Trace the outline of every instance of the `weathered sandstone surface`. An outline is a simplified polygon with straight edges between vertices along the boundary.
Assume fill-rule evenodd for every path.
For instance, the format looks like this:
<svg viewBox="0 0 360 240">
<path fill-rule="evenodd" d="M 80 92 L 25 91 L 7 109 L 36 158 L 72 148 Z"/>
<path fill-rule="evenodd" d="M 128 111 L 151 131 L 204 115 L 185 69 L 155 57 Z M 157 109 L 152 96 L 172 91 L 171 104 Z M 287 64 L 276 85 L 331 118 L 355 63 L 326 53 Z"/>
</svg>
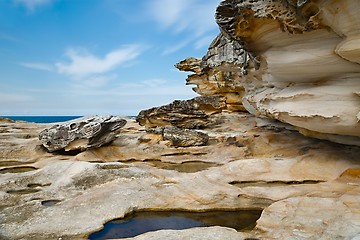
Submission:
<svg viewBox="0 0 360 240">
<path fill-rule="evenodd" d="M 156 230 L 129 239 L 360 239 L 360 120 L 359 88 L 360 67 L 359 38 L 360 2 L 354 0 L 222 0 L 215 14 L 222 33 L 211 43 L 208 53 L 202 59 L 188 58 L 175 66 L 181 70 L 194 72 L 187 79 L 187 84 L 196 85 L 194 90 L 203 96 L 141 111 L 136 119 L 99 118 L 110 123 L 106 128 L 89 122 L 83 124 L 61 124 L 66 129 L 53 135 L 53 124 L 37 124 L 0 119 L 0 239 L 86 239 L 92 233 L 103 228 L 104 223 L 140 211 L 181 211 L 203 212 L 213 210 L 260 210 L 263 211 L 254 228 L 249 228 L 245 232 L 222 226 L 200 227 L 185 230 Z M 95 132 L 85 142 L 74 138 L 70 144 L 60 144 L 58 148 L 45 149 L 49 140 L 68 141 L 68 135 L 79 137 L 83 132 Z M 107 144 L 99 146 L 92 139 L 104 139 Z M 37 136 L 52 136 L 42 143 Z M 52 151 L 65 148 L 83 151 Z M 89 123 L 91 131 L 84 126 Z"/>
<path fill-rule="evenodd" d="M 360 87 L 360 44 L 359 16 L 360 2 L 351 0 L 338 1 L 334 0 L 300 1 L 264 0 L 260 1 L 242 0 L 225 0 L 220 3 L 216 13 L 216 20 L 221 30 L 220 34 L 211 44 L 208 52 L 201 60 L 190 58 L 176 65 L 181 70 L 195 72 L 187 78 L 187 83 L 196 85 L 194 90 L 201 95 L 206 96 L 220 95 L 225 97 L 228 110 L 246 110 L 255 115 L 279 120 L 294 126 L 303 134 L 342 143 L 359 145 L 360 127 L 359 119 L 360 105 L 359 91 Z"/>
<path fill-rule="evenodd" d="M 114 140 L 116 133 L 115 131 L 126 125 L 126 120 L 112 116 L 91 116 L 77 119 L 67 122 L 57 124 L 40 132 L 39 138 L 42 143 L 50 152 L 65 149 L 65 151 L 82 150 L 89 148 L 99 147 Z"/>
<path fill-rule="evenodd" d="M 225 104 L 224 99 L 220 96 L 202 96 L 187 100 L 176 100 L 170 104 L 159 107 L 155 107 L 147 110 L 142 110 L 138 115 L 136 119 L 139 123 L 141 125 L 149 127 L 172 126 L 176 126 L 182 128 L 195 129 L 207 127 L 211 126 L 218 123 L 220 121 L 217 118 L 216 113 L 220 113 L 225 108 Z"/>
<path fill-rule="evenodd" d="M 182 210 L 195 211 L 257 209 L 264 210 L 254 230 L 242 232 L 223 227 L 200 228 L 178 231 L 167 230 L 144 234 L 134 239 L 197 239 L 243 239 L 248 238 L 273 239 L 351 239 L 360 233 L 360 147 L 348 146 L 305 137 L 296 132 L 257 118 L 247 113 L 225 113 L 217 114 L 223 123 L 201 131 L 210 137 L 206 146 L 176 147 L 157 133 L 148 132 L 132 119 L 127 119 L 127 123 L 111 144 L 72 155 L 46 151 L 36 135 L 50 125 L 16 122 L 1 122 L 0 127 L 0 233 L 1 239 L 81 239 L 102 228 L 104 223 L 115 218 L 120 218 L 133 211 L 152 210 Z"/>
</svg>

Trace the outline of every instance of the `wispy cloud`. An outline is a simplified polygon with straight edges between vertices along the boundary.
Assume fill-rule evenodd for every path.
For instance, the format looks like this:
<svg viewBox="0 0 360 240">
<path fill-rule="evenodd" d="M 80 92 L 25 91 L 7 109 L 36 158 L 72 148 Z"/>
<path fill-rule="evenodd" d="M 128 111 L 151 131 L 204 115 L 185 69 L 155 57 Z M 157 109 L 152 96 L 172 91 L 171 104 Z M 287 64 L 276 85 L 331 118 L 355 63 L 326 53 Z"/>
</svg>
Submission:
<svg viewBox="0 0 360 240">
<path fill-rule="evenodd" d="M 48 71 L 53 71 L 54 69 L 54 67 L 52 65 L 44 63 L 27 62 L 21 62 L 18 64 L 24 67 L 37 70 Z"/>
<path fill-rule="evenodd" d="M 127 64 L 138 57 L 144 49 L 139 45 L 128 45 L 121 48 L 116 49 L 108 53 L 103 57 L 98 57 L 94 55 L 86 50 L 82 49 L 68 49 L 65 54 L 70 60 L 70 62 L 59 62 L 55 64 L 56 68 L 59 73 L 69 75 L 76 78 L 81 78 L 97 74 L 105 73 L 110 71 L 124 64 Z"/>
<path fill-rule="evenodd" d="M 13 0 L 13 1 L 15 4 L 24 6 L 28 11 L 32 12 L 36 10 L 39 7 L 49 4 L 55 0 Z"/>
<path fill-rule="evenodd" d="M 147 13 L 150 19 L 156 23 L 161 29 L 170 31 L 174 34 L 186 33 L 187 36 L 192 36 L 190 41 L 189 37 L 178 44 L 174 46 L 167 48 L 163 51 L 163 55 L 170 54 L 176 52 L 190 44 L 196 49 L 199 49 L 205 47 L 210 43 L 212 38 L 214 38 L 214 32 L 219 30 L 214 17 L 215 10 L 220 1 L 221 0 L 154 0 L 148 2 L 146 6 Z M 204 41 L 210 41 L 206 44 Z M 211 37 L 208 35 L 212 32 Z M 203 37 L 207 34 L 207 38 Z"/>
<path fill-rule="evenodd" d="M 146 48 L 145 46 L 137 45 L 125 45 L 125 46 L 111 51 L 103 56 L 97 56 L 91 53 L 87 50 L 83 48 L 69 48 L 65 53 L 65 55 L 69 60 L 50 64 L 37 62 L 18 62 L 19 65 L 27 68 L 44 71 L 49 71 L 57 73 L 61 75 L 65 75 L 71 80 L 70 84 L 74 88 L 80 88 L 85 89 L 96 88 L 104 86 L 113 80 L 119 78 L 113 71 L 120 67 L 127 68 L 133 66 L 136 62 L 138 57 Z"/>
<path fill-rule="evenodd" d="M 75 79 L 79 81 L 72 81 L 70 85 L 73 90 L 74 88 L 77 92 L 82 91 L 86 90 L 87 91 L 93 89 L 96 91 L 100 89 L 101 87 L 106 86 L 109 82 L 118 78 L 118 74 L 102 74 L 100 75 L 94 75 L 85 77 L 80 79 Z"/>
<path fill-rule="evenodd" d="M 221 0 L 154 0 L 148 2 L 147 9 L 151 17 L 161 28 L 171 28 L 174 33 L 179 33 L 185 31 L 190 31 L 197 35 L 202 35 L 207 32 L 218 28 L 215 22 L 214 15 L 216 7 Z"/>
<path fill-rule="evenodd" d="M 166 85 L 166 83 L 167 81 L 163 79 L 157 78 L 159 79 L 153 79 L 145 80 L 141 82 L 145 87 L 149 86 L 150 87 L 156 87 Z"/>
<path fill-rule="evenodd" d="M 190 44 L 191 40 L 192 39 L 186 39 L 172 46 L 166 48 L 162 53 L 162 55 L 166 55 L 176 52 L 180 50 L 189 44 Z"/>
</svg>

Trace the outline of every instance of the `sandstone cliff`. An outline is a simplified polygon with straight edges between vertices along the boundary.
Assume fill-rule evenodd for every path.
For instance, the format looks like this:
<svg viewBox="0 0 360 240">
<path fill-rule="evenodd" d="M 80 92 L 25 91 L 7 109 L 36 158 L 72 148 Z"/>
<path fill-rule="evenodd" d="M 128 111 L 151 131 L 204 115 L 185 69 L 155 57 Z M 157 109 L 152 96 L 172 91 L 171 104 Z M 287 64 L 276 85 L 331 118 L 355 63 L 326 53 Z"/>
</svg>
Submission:
<svg viewBox="0 0 360 240">
<path fill-rule="evenodd" d="M 189 58 L 176 65 L 180 70 L 195 72 L 187 78 L 187 84 L 196 85 L 194 90 L 201 95 L 206 96 L 220 95 L 225 97 L 228 111 L 245 110 L 257 116 L 278 120 L 293 126 L 304 135 L 320 138 L 342 143 L 360 145 L 360 64 L 360 19 L 359 14 L 360 2 L 351 0 L 338 1 L 334 0 L 301 1 L 289 0 L 263 0 L 259 1 L 243 0 L 226 0 L 221 2 L 216 11 L 216 20 L 221 30 L 220 35 L 211 43 L 208 53 L 201 59 Z"/>
</svg>

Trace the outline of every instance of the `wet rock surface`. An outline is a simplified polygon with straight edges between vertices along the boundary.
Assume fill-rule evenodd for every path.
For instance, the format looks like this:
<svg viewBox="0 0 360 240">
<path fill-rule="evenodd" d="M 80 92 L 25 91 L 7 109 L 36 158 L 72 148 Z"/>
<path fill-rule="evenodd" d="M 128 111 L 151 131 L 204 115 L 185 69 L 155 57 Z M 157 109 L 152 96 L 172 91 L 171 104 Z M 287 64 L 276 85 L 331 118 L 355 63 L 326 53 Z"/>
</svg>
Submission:
<svg viewBox="0 0 360 240">
<path fill-rule="evenodd" d="M 65 149 L 65 151 L 82 150 L 89 148 L 99 147 L 112 141 L 115 137 L 115 131 L 126 125 L 126 120 L 119 117 L 111 116 L 90 116 L 86 117 L 80 118 L 66 122 L 57 124 L 40 132 L 39 138 L 43 145 L 45 147 L 51 152 Z"/>
</svg>

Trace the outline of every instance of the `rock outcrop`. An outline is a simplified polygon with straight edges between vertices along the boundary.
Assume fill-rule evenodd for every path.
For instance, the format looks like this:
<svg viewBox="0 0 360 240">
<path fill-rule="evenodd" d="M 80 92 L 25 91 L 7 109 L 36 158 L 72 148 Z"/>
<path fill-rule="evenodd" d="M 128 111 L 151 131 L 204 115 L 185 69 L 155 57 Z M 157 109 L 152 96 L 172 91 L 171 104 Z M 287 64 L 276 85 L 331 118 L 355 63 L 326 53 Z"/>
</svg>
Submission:
<svg viewBox="0 0 360 240">
<path fill-rule="evenodd" d="M 171 146 L 179 147 L 202 146 L 207 144 L 209 140 L 209 136 L 205 133 L 194 130 L 181 128 L 173 126 L 164 126 L 166 127 L 147 128 L 146 130 L 148 134 L 142 136 L 139 140 L 141 142 L 149 142 L 154 139 L 162 141 L 169 141 Z M 152 136 L 150 135 L 158 135 L 161 137 Z"/>
<path fill-rule="evenodd" d="M 141 127 L 131 118 L 115 140 L 106 146 L 89 149 L 74 156 L 60 153 L 50 153 L 39 147 L 41 143 L 36 134 L 44 128 L 43 124 L 20 122 L 0 124 L 0 239 L 82 239 L 103 228 L 103 224 L 111 220 L 121 218 L 135 211 L 151 210 L 158 211 L 183 211 L 244 210 L 264 210 L 254 229 L 242 232 L 223 227 L 205 227 L 180 231 L 168 230 L 146 233 L 134 239 L 186 239 L 190 236 L 203 239 L 243 239 L 248 238 L 273 239 L 353 239 L 360 231 L 359 221 L 360 175 L 360 147 L 343 145 L 305 137 L 296 132 L 258 122 L 257 118 L 247 113 L 232 113 L 222 112 L 223 123 L 203 130 L 210 137 L 207 145 L 184 148 L 171 146 L 165 140 L 142 142 L 137 141 L 145 134 L 145 127 Z"/>
<path fill-rule="evenodd" d="M 350 0 L 225 0 L 220 3 L 215 16 L 222 32 L 213 42 L 203 59 L 188 58 L 176 65 L 180 70 L 193 71 L 186 83 L 198 85 L 193 89 L 202 96 L 191 100 L 174 102 L 164 106 L 142 111 L 136 119 L 123 120 L 117 117 L 90 118 L 54 126 L 14 121 L 0 121 L 0 239 L 84 239 L 103 228 L 106 222 L 143 211 L 182 211 L 197 212 L 255 210 L 262 213 L 255 226 L 244 231 L 222 226 L 203 227 L 181 230 L 163 230 L 145 233 L 130 239 L 326 239 L 339 239 L 354 240 L 360 238 L 360 147 L 333 143 L 338 142 L 359 145 L 360 121 L 359 87 L 360 71 L 359 47 L 360 1 Z M 64 148 L 85 150 L 71 154 L 61 152 L 51 152 Z M 38 134 L 45 126 L 49 128 L 41 132 L 39 141 Z M 335 142 L 324 141 L 315 138 L 324 138 Z M 47 152 L 40 144 L 50 147 Z M 122 127 L 120 135 L 116 130 Z"/>
<path fill-rule="evenodd" d="M 210 96 L 215 93 L 223 96 L 231 103 L 229 109 L 241 110 L 243 108 L 255 115 L 275 119 L 294 126 L 305 135 L 347 144 L 360 145 L 360 100 L 359 96 L 360 82 L 360 32 L 359 28 L 360 20 L 358 13 L 360 9 L 360 2 L 350 0 L 338 1 L 334 0 L 300 1 L 288 0 L 284 1 L 268 0 L 253 1 L 249 0 L 226 0 L 221 2 L 216 12 L 216 20 L 221 30 L 220 34 L 212 43 L 207 54 L 201 59 L 188 59 L 177 65 L 180 70 L 191 71 L 195 73 L 189 76 L 187 83 L 197 85 L 194 90 L 204 96 Z"/>
<path fill-rule="evenodd" d="M 0 123 L 13 123 L 14 121 L 10 119 L 6 118 L 0 117 Z"/>
<path fill-rule="evenodd" d="M 223 97 L 219 96 L 200 96 L 202 97 L 197 97 L 190 100 L 176 100 L 170 104 L 141 111 L 138 115 L 136 119 L 139 124 L 149 127 L 155 127 L 168 126 L 170 125 L 182 128 L 197 129 L 211 126 L 220 122 L 215 113 L 221 113 L 225 108 L 225 103 Z"/>
<path fill-rule="evenodd" d="M 218 69 L 206 67 L 206 71 L 202 71 L 202 63 L 199 59 L 189 58 L 176 64 L 175 67 L 182 71 L 191 71 L 196 74 L 189 75 L 186 81 L 186 85 L 197 85 L 193 90 L 197 93 L 203 96 L 222 96 L 225 105 L 223 108 L 229 111 L 244 111 L 245 109 L 241 103 L 244 93 L 244 89 L 240 81 L 238 81 L 239 75 L 240 74 L 236 72 L 224 71 Z"/>
<path fill-rule="evenodd" d="M 163 136 L 164 140 L 167 140 L 171 141 L 172 145 L 178 147 L 200 146 L 206 145 L 208 143 L 209 137 L 207 134 L 200 132 L 192 130 L 187 129 L 183 129 L 175 127 L 165 127 L 163 131 Z"/>
<path fill-rule="evenodd" d="M 85 117 L 62 123 L 55 125 L 40 132 L 39 138 L 43 145 L 45 147 L 51 152 L 64 149 L 67 151 L 78 150 L 85 150 L 89 148 L 99 147 L 114 140 L 117 130 L 126 124 L 126 120 L 115 116 L 92 116 L 88 117 Z"/>
</svg>

